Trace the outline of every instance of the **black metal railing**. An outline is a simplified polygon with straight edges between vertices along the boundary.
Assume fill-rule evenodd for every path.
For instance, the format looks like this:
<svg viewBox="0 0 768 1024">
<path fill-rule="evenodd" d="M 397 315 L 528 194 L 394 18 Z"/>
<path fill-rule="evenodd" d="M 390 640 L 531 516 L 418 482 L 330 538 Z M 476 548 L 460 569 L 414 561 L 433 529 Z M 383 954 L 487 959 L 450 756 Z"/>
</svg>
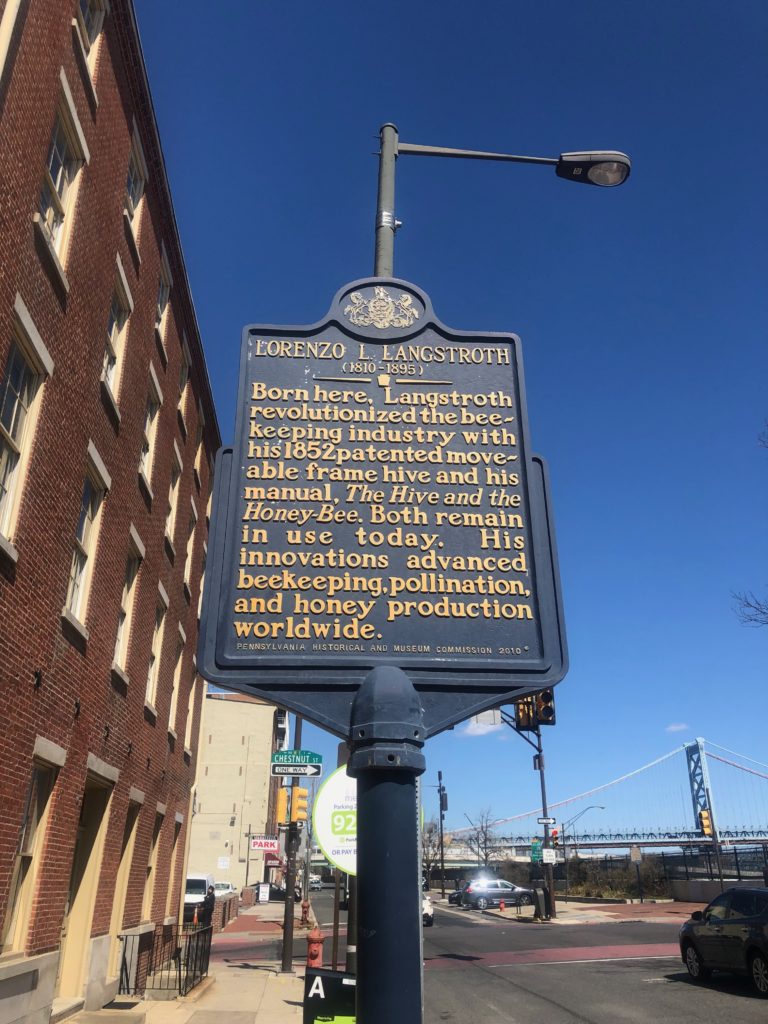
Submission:
<svg viewBox="0 0 768 1024">
<path fill-rule="evenodd" d="M 120 969 L 119 994 L 144 996 L 156 992 L 174 992 L 184 996 L 208 975 L 212 934 L 212 926 L 180 931 L 167 927 L 155 932 L 139 934 L 125 934 L 118 936 L 122 945 Z"/>
</svg>

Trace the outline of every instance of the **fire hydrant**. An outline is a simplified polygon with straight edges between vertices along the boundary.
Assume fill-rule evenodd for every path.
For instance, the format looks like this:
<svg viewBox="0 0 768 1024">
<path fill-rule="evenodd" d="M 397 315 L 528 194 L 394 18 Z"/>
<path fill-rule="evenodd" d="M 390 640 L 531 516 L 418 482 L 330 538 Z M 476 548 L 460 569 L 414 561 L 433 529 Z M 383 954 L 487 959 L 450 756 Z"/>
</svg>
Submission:
<svg viewBox="0 0 768 1024">
<path fill-rule="evenodd" d="M 311 968 L 321 968 L 323 963 L 323 946 L 324 936 L 316 925 L 307 935 L 307 966 Z"/>
<path fill-rule="evenodd" d="M 301 912 L 300 927 L 308 927 L 309 921 L 309 911 L 310 905 L 308 900 L 304 899 L 301 904 Z"/>
<path fill-rule="evenodd" d="M 501 899 L 499 904 L 499 908 L 502 913 L 505 911 L 505 903 L 503 899 Z"/>
</svg>

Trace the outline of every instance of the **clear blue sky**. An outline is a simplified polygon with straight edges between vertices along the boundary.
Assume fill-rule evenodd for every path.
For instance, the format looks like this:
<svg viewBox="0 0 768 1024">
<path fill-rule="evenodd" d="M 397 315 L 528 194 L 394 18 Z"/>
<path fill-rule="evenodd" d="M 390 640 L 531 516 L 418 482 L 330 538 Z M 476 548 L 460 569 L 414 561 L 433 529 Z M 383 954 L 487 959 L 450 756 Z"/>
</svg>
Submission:
<svg viewBox="0 0 768 1024">
<path fill-rule="evenodd" d="M 454 328 L 518 332 L 523 341 L 532 441 L 550 464 L 571 666 L 557 693 L 558 725 L 545 734 L 550 795 L 559 799 L 630 770 L 699 735 L 760 759 L 765 755 L 767 631 L 744 628 L 733 615 L 732 590 L 768 592 L 767 453 L 756 441 L 768 412 L 766 197 L 768 78 L 768 8 L 762 0 L 607 3 L 478 1 L 281 3 L 234 2 L 214 12 L 209 2 L 136 0 L 137 13 L 171 186 L 225 443 L 232 440 L 240 332 L 245 322 L 309 323 L 321 318 L 340 285 L 372 273 L 378 127 L 393 120 L 403 141 L 547 156 L 590 148 L 622 149 L 634 159 L 631 179 L 619 190 L 585 189 L 557 179 L 549 168 L 402 158 L 398 165 L 395 273 L 427 290 L 442 321 Z M 427 785 L 441 768 L 450 794 L 449 827 L 487 807 L 499 818 L 536 806 L 539 792 L 527 746 L 507 730 L 478 737 L 460 727 L 429 742 Z M 304 743 L 335 760 L 336 739 L 307 726 Z"/>
</svg>

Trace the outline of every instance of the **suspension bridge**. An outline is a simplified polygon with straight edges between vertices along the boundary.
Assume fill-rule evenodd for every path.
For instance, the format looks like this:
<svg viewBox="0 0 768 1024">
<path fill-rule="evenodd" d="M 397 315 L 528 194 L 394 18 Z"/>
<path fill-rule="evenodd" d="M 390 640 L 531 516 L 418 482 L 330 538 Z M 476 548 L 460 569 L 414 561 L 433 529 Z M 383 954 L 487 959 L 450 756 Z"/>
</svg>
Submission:
<svg viewBox="0 0 768 1024">
<path fill-rule="evenodd" d="M 724 848 L 768 843 L 768 765 L 704 739 L 697 739 L 617 778 L 598 785 L 582 793 L 548 802 L 548 814 L 559 822 L 559 841 L 571 848 L 626 848 L 637 843 L 646 848 Z M 541 807 L 488 822 L 498 845 L 526 849 L 542 830 L 536 819 L 543 816 Z M 469 827 L 449 830 L 454 841 L 459 843 L 473 830 Z"/>
</svg>

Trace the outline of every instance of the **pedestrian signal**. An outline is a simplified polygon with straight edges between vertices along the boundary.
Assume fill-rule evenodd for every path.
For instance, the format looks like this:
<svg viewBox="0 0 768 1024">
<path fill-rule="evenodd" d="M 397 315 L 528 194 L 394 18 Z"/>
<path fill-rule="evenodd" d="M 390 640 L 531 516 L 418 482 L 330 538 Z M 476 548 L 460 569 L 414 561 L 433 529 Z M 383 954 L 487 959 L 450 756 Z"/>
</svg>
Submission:
<svg viewBox="0 0 768 1024">
<path fill-rule="evenodd" d="M 290 821 L 293 823 L 307 820 L 307 809 L 309 792 L 306 788 L 296 787 L 294 786 L 292 790 L 291 813 Z"/>
<path fill-rule="evenodd" d="M 559 830 L 555 828 L 551 830 L 552 846 L 556 848 L 559 847 Z"/>
</svg>

